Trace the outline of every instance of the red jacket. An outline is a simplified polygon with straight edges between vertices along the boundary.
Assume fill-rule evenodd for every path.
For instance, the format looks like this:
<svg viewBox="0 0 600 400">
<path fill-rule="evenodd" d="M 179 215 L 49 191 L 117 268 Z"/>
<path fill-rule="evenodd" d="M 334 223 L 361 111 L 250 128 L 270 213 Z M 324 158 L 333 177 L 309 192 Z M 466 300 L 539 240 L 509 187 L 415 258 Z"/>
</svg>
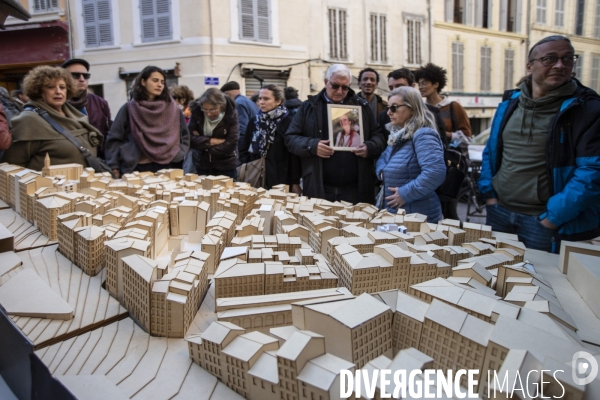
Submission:
<svg viewBox="0 0 600 400">
<path fill-rule="evenodd" d="M 0 103 L 0 151 L 5 150 L 10 147 L 12 141 L 12 137 L 8 121 L 3 108 Z"/>
</svg>

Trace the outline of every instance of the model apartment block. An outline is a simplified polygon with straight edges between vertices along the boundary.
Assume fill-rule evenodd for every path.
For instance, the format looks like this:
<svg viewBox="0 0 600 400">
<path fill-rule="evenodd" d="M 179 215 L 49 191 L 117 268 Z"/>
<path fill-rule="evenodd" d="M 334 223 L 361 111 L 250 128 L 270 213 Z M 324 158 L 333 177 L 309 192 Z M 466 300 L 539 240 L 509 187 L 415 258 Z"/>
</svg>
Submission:
<svg viewBox="0 0 600 400">
<path fill-rule="evenodd" d="M 247 296 L 255 296 L 269 294 L 333 288 L 338 287 L 338 277 L 331 272 L 326 263 L 320 263 L 313 265 L 286 265 L 278 261 L 262 262 L 258 263 L 246 262 L 238 258 L 234 258 L 221 262 L 214 276 L 215 290 L 215 299 L 230 297 Z"/>
</svg>

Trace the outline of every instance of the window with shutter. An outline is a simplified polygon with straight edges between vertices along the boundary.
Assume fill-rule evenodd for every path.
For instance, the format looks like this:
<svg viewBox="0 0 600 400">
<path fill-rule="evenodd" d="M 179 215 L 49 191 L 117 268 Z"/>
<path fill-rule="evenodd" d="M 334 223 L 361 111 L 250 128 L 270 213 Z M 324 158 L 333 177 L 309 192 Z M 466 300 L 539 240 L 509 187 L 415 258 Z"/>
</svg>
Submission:
<svg viewBox="0 0 600 400">
<path fill-rule="evenodd" d="M 576 21 L 576 25 L 575 34 L 580 36 L 583 35 L 584 23 L 585 0 L 577 0 Z"/>
<path fill-rule="evenodd" d="M 454 22 L 454 0 L 445 0 L 445 21 L 448 22 Z"/>
<path fill-rule="evenodd" d="M 111 0 L 82 0 L 83 4 L 83 16 L 85 35 L 85 43 L 87 48 L 90 48 L 104 46 L 110 46 L 114 44 L 113 39 L 112 19 L 111 10 Z"/>
<path fill-rule="evenodd" d="M 592 58 L 591 76 L 590 83 L 590 87 L 597 92 L 600 92 L 600 56 L 595 54 Z"/>
<path fill-rule="evenodd" d="M 580 81 L 582 81 L 583 75 L 583 74 L 584 55 L 580 54 L 575 64 L 575 74 L 576 78 Z"/>
<path fill-rule="evenodd" d="M 491 47 L 487 46 L 483 46 L 481 49 L 481 61 L 480 70 L 481 74 L 480 76 L 481 80 L 480 85 L 480 90 L 483 92 L 487 92 L 491 91 L 491 68 L 492 70 L 491 63 Z"/>
<path fill-rule="evenodd" d="M 348 60 L 347 45 L 346 20 L 346 11 L 342 9 L 330 8 L 328 10 L 329 26 L 329 58 L 333 60 Z"/>
<path fill-rule="evenodd" d="M 142 42 L 149 42 L 169 40 L 173 38 L 172 27 L 171 0 L 140 0 L 141 30 L 141 34 Z"/>
<path fill-rule="evenodd" d="M 514 88 L 514 49 L 505 49 L 504 82 L 504 89 L 507 90 Z"/>
<path fill-rule="evenodd" d="M 370 19 L 371 47 L 371 62 L 376 63 L 387 63 L 387 50 L 386 23 L 387 23 L 385 15 L 377 14 L 371 14 Z"/>
<path fill-rule="evenodd" d="M 507 29 L 508 13 L 508 0 L 500 0 L 500 30 L 502 31 L 506 31 Z"/>
<path fill-rule="evenodd" d="M 537 0 L 536 11 L 536 23 L 545 25 L 546 23 L 546 0 Z"/>
<path fill-rule="evenodd" d="M 415 19 L 406 19 L 407 27 L 407 63 L 417 65 L 421 64 L 421 31 L 422 21 Z"/>
<path fill-rule="evenodd" d="M 46 12 L 57 11 L 60 9 L 59 4 L 59 0 L 34 0 L 34 12 L 38 13 L 42 12 Z"/>
<path fill-rule="evenodd" d="M 460 91 L 464 90 L 463 76 L 464 72 L 464 47 L 463 43 L 459 42 L 452 42 L 452 87 L 454 91 Z"/>
<path fill-rule="evenodd" d="M 240 39 L 261 42 L 272 42 L 271 27 L 271 19 L 270 0 L 239 0 L 240 30 Z"/>
<path fill-rule="evenodd" d="M 596 0 L 595 15 L 594 35 L 596 38 L 600 38 L 600 0 Z"/>
<path fill-rule="evenodd" d="M 556 0 L 555 5 L 555 26 L 558 27 L 563 27 L 564 25 L 565 2 L 565 0 Z"/>
</svg>

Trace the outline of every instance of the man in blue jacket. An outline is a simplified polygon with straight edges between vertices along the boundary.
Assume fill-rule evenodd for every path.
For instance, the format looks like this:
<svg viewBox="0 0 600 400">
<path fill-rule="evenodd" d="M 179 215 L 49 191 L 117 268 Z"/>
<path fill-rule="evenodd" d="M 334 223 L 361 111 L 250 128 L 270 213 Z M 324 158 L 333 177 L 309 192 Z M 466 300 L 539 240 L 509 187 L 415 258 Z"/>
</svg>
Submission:
<svg viewBox="0 0 600 400">
<path fill-rule="evenodd" d="M 487 224 L 497 231 L 516 233 L 528 248 L 558 252 L 560 240 L 582 241 L 591 239 L 600 235 L 600 95 L 581 84 L 572 74 L 577 57 L 569 39 L 559 35 L 543 38 L 530 49 L 527 66 L 528 76 L 517 89 L 506 92 L 493 120 L 490 137 L 484 152 L 479 188 L 487 203 Z"/>
<path fill-rule="evenodd" d="M 231 81 L 223 85 L 220 90 L 226 94 L 229 98 L 235 102 L 238 113 L 239 135 L 238 144 L 238 148 L 241 152 L 241 147 L 244 142 L 244 137 L 248 124 L 253 122 L 256 116 L 259 112 L 257 105 L 247 97 L 241 94 L 239 82 Z"/>
</svg>

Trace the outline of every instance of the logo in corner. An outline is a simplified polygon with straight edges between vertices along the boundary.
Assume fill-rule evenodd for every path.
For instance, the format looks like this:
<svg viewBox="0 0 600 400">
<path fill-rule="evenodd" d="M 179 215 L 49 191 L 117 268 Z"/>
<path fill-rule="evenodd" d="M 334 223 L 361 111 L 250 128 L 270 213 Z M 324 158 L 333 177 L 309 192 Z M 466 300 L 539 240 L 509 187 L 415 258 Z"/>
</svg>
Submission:
<svg viewBox="0 0 600 400">
<path fill-rule="evenodd" d="M 596 359 L 589 353 L 582 351 L 578 351 L 580 352 L 575 353 L 572 360 L 572 377 L 575 384 L 582 385 L 586 385 L 590 383 L 597 377 L 598 373 L 598 363 Z"/>
</svg>

